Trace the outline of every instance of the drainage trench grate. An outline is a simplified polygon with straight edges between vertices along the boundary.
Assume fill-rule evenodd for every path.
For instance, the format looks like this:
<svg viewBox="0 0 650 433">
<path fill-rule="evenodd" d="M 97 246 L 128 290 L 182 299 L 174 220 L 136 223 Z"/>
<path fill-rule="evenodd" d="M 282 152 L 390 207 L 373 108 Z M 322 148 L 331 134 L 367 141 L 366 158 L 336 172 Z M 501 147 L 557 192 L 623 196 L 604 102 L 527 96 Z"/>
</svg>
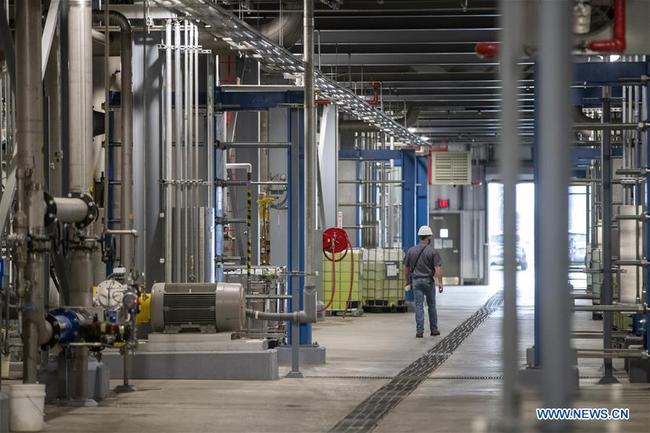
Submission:
<svg viewBox="0 0 650 433">
<path fill-rule="evenodd" d="M 472 376 L 474 375 L 460 375 L 456 376 L 434 376 L 425 378 L 426 381 L 435 380 L 448 380 L 463 381 L 502 380 L 504 376 L 500 375 Z M 338 375 L 306 375 L 305 378 L 312 379 L 327 379 L 350 380 L 391 380 L 395 378 L 395 376 L 356 376 L 350 375 L 346 376 Z M 588 378 L 588 379 L 593 377 L 581 377 L 581 379 Z"/>
<path fill-rule="evenodd" d="M 360 433 L 371 432 L 385 415 L 416 389 L 432 372 L 446 361 L 460 345 L 489 315 L 500 307 L 503 301 L 503 293 L 499 292 L 494 295 L 478 310 L 433 347 L 391 379 L 389 383 L 383 386 L 362 402 L 332 428 L 328 433 Z"/>
</svg>

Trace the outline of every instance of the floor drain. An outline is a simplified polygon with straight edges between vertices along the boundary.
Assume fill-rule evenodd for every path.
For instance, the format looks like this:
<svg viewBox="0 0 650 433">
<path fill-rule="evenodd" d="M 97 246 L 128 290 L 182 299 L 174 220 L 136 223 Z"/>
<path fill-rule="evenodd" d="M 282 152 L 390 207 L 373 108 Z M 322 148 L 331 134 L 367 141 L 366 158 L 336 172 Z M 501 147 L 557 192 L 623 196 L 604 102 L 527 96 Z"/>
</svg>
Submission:
<svg viewBox="0 0 650 433">
<path fill-rule="evenodd" d="M 391 379 L 389 383 L 383 386 L 363 401 L 329 431 L 331 433 L 360 433 L 371 432 L 385 415 L 416 389 L 430 374 L 447 360 L 460 345 L 490 314 L 500 307 L 503 301 L 503 293 L 499 292 L 494 295 L 478 310 L 433 347 Z"/>
</svg>

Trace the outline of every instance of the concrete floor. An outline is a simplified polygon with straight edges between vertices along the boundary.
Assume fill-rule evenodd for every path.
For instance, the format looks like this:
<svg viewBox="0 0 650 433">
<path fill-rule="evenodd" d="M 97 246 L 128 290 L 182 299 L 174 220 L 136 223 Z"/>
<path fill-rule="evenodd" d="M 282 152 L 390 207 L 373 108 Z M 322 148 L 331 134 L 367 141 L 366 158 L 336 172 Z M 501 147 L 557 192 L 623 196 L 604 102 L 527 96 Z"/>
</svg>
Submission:
<svg viewBox="0 0 650 433">
<path fill-rule="evenodd" d="M 208 381 L 136 381 L 139 392 L 110 398 L 94 408 L 75 408 L 47 407 L 47 432 L 144 432 L 168 433 L 245 432 L 326 432 L 357 405 L 469 316 L 496 291 L 493 287 L 450 287 L 438 298 L 441 338 L 414 339 L 414 320 L 412 314 L 381 314 L 352 318 L 332 317 L 314 327 L 314 338 L 327 348 L 328 364 L 304 369 L 306 379 L 283 379 L 274 382 Z M 496 312 L 465 340 L 456 352 L 409 396 L 379 423 L 376 432 L 458 432 L 483 431 L 486 424 L 498 414 L 501 369 L 500 364 L 500 340 L 501 312 Z M 632 385 L 624 381 L 618 386 L 598 386 L 595 379 L 583 379 L 576 407 L 630 407 L 631 421 L 615 423 L 582 423 L 578 431 L 647 432 L 650 424 L 650 385 Z M 532 291 L 521 290 L 520 301 L 521 348 L 530 346 L 532 341 Z M 533 393 L 525 392 L 521 414 L 527 426 L 520 431 L 532 431 L 536 403 Z M 576 329 L 597 329 L 601 322 L 591 322 L 587 313 L 576 315 Z M 581 376 L 598 376 L 599 361 L 581 362 Z M 520 284 L 529 287 L 531 272 L 520 276 Z M 583 346 L 595 343 L 580 341 Z"/>
</svg>

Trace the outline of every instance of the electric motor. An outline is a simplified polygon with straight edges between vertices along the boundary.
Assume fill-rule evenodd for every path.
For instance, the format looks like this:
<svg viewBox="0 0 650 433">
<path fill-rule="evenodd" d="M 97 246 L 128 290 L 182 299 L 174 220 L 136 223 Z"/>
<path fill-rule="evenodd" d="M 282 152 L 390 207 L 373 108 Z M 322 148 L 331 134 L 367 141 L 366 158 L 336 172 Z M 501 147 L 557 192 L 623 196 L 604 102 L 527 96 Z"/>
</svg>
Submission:
<svg viewBox="0 0 650 433">
<path fill-rule="evenodd" d="M 244 326 L 245 314 L 245 299 L 242 284 L 226 283 L 158 283 L 153 285 L 151 295 L 151 327 L 154 332 L 228 332 L 241 330 Z"/>
</svg>

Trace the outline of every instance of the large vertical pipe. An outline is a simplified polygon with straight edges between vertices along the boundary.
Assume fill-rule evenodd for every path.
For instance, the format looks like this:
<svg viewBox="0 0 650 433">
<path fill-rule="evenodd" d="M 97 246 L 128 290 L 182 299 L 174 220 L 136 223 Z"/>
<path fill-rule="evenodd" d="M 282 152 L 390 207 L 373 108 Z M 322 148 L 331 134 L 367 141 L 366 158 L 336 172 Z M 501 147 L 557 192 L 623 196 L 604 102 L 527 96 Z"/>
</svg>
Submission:
<svg viewBox="0 0 650 433">
<path fill-rule="evenodd" d="M 39 331 L 44 339 L 44 300 L 45 282 L 43 266 L 47 244 L 41 239 L 44 235 L 43 218 L 45 211 L 45 204 L 43 200 L 43 171 L 41 149 L 43 142 L 43 91 L 41 71 L 41 35 L 42 21 L 40 0 L 27 0 L 16 3 L 16 50 L 17 54 L 16 75 L 16 127 L 17 157 L 17 196 L 18 206 L 15 218 L 15 233 L 20 237 L 16 261 L 17 273 L 17 287 L 20 305 L 23 311 L 23 382 L 36 384 L 39 359 Z M 27 236 L 32 236 L 31 246 L 27 244 Z"/>
<path fill-rule="evenodd" d="M 181 67 L 181 24 L 177 21 L 174 25 L 174 97 L 175 151 L 174 156 L 176 169 L 174 180 L 182 180 L 182 157 L 181 148 L 183 140 L 182 118 L 183 102 L 182 80 Z M 181 219 L 182 195 L 182 187 L 178 184 L 174 183 L 175 193 L 174 230 L 175 234 L 174 239 L 174 276 L 172 281 L 178 282 L 182 282 L 182 266 L 183 259 L 181 246 L 182 242 Z"/>
<path fill-rule="evenodd" d="M 89 189 L 88 184 L 89 172 L 88 167 L 90 143 L 92 142 L 92 41 L 91 0 L 68 0 L 68 46 L 69 102 L 69 125 L 70 129 L 69 138 L 69 170 L 69 188 L 72 193 L 87 193 Z"/>
<path fill-rule="evenodd" d="M 189 184 L 186 182 L 190 179 L 189 172 L 189 160 L 188 156 L 189 140 L 189 111 L 191 110 L 190 93 L 189 89 L 190 85 L 189 64 L 189 60 L 190 56 L 188 51 L 189 43 L 189 23 L 185 19 L 183 27 L 183 42 L 184 46 L 183 53 L 183 95 L 184 99 L 183 122 L 182 170 L 182 188 L 183 192 L 182 197 L 182 207 L 183 211 L 182 222 L 182 243 L 183 249 L 182 282 L 188 282 L 190 256 L 188 246 L 190 241 L 188 229 L 189 217 Z"/>
<path fill-rule="evenodd" d="M 173 142 L 172 85 L 173 87 L 172 78 L 172 21 L 168 19 L 165 26 L 165 129 L 165 173 L 164 177 L 166 181 L 164 184 L 165 194 L 165 281 L 172 282 L 172 260 L 173 255 L 172 250 L 173 229 L 172 216 L 172 185 L 168 182 L 173 178 L 172 155 Z"/>
<path fill-rule="evenodd" d="M 201 174 L 199 158 L 199 31 L 198 27 L 194 24 L 194 39 L 193 43 L 194 49 L 193 53 L 194 57 L 194 75 L 193 79 L 194 85 L 194 107 L 195 111 L 194 116 L 194 180 L 200 179 Z M 193 225 L 196 229 L 194 254 L 195 258 L 195 281 L 201 282 L 205 282 L 204 273 L 199 272 L 203 267 L 202 263 L 205 263 L 205 258 L 201 253 L 202 246 L 198 240 L 204 237 L 198 223 L 201 212 L 201 203 L 199 199 L 199 185 L 194 183 L 194 195 L 193 199 L 195 210 L 195 217 Z"/>
<path fill-rule="evenodd" d="M 194 162 L 192 157 L 194 125 L 193 121 L 194 117 L 194 99 L 193 101 L 194 90 L 194 25 L 190 22 L 186 24 L 186 55 L 188 66 L 186 80 L 188 84 L 187 89 L 187 115 L 186 156 L 187 179 L 194 179 Z M 198 219 L 195 219 L 196 212 L 194 206 L 194 185 L 190 182 L 187 186 L 186 205 L 186 230 L 188 242 L 188 264 L 187 268 L 186 281 L 191 282 L 195 276 L 196 257 L 194 251 L 198 225 Z"/>
<path fill-rule="evenodd" d="M 601 140 L 601 180 L 602 202 L 602 247 L 603 279 L 600 299 L 601 305 L 611 305 L 613 298 L 612 275 L 612 246 L 611 242 L 612 236 L 611 229 L 613 205 L 612 200 L 612 188 L 611 131 L 603 130 Z M 613 312 L 604 311 L 603 316 L 603 344 L 605 349 L 612 349 L 612 328 Z M 602 122 L 607 123 L 611 122 L 611 87 L 605 86 L 602 90 Z M 618 382 L 613 375 L 613 366 L 611 358 L 604 358 L 604 374 L 599 383 L 614 383 Z"/>
<path fill-rule="evenodd" d="M 536 257 L 543 271 L 540 276 L 541 326 L 542 392 L 543 402 L 546 407 L 570 407 L 571 377 L 570 334 L 571 330 L 569 293 L 567 289 L 568 275 L 568 192 L 570 172 L 570 145 L 572 136 L 570 87 L 573 68 L 571 53 L 572 41 L 571 23 L 572 15 L 572 2 L 564 1 L 540 1 L 539 39 L 540 43 L 539 71 L 540 75 L 540 109 L 539 146 L 540 203 L 546 204 L 540 209 L 540 255 Z"/>
<path fill-rule="evenodd" d="M 502 323 L 502 339 L 503 375 L 501 419 L 504 424 L 514 427 L 519 417 L 519 398 L 517 386 L 517 378 L 519 361 L 518 344 L 517 300 L 517 259 L 516 254 L 517 244 L 516 191 L 520 162 L 520 154 L 518 84 L 521 77 L 521 71 L 518 65 L 520 55 L 522 14 L 521 3 L 501 0 L 501 38 L 500 71 L 502 108 L 501 113 L 502 138 L 499 148 L 500 172 L 504 190 L 503 227 L 504 238 L 503 243 L 504 265 L 503 277 L 504 291 L 504 313 Z"/>
<path fill-rule="evenodd" d="M 120 225 L 123 230 L 132 230 L 133 226 L 133 129 L 132 42 L 132 32 L 130 24 L 127 18 L 119 12 L 111 11 L 107 12 L 95 12 L 97 18 L 108 19 L 120 28 L 121 85 L 120 107 L 121 121 L 121 163 L 120 170 L 121 174 L 120 185 Z M 134 254 L 134 239 L 130 236 L 125 236 L 120 239 L 120 259 L 122 266 L 126 267 L 129 275 L 135 278 L 133 274 L 135 269 Z M 106 45 L 109 45 L 108 35 Z"/>
<path fill-rule="evenodd" d="M 650 131 L 646 130 L 642 137 L 643 144 L 642 157 L 638 164 L 645 158 L 645 166 L 650 168 Z M 644 225 L 643 256 L 648 261 L 650 257 L 650 221 L 646 220 Z M 642 119 L 648 119 L 649 111 L 648 105 L 649 101 L 648 94 L 648 87 L 650 84 L 646 83 L 642 88 Z M 645 200 L 645 207 L 646 213 L 650 207 L 650 175 L 650 171 L 647 171 L 645 179 L 645 192 L 644 197 L 639 200 Z M 650 282 L 650 268 L 645 266 L 643 275 L 646 289 L 645 294 L 645 300 L 646 305 L 650 304 L 650 291 L 648 289 Z M 650 323 L 650 313 L 645 314 L 646 324 L 646 334 L 645 347 L 650 349 L 650 332 L 647 332 L 647 324 Z"/>
<path fill-rule="evenodd" d="M 316 165 L 317 152 L 316 143 L 316 112 L 314 100 L 314 46 L 313 42 L 314 26 L 314 5 L 312 0 L 304 0 L 304 33 L 303 37 L 304 53 L 304 120 L 305 184 L 305 272 L 304 309 L 314 322 L 316 318 L 316 293 L 315 258 L 320 251 L 317 247 L 316 232 L 316 178 L 317 174 Z"/>
<path fill-rule="evenodd" d="M 92 8 L 90 0 L 68 0 L 68 76 L 69 126 L 69 191 L 78 194 L 88 193 L 89 164 L 88 156 L 93 137 L 92 132 Z M 93 279 L 91 254 L 94 247 L 92 243 L 76 238 L 70 252 L 71 273 L 70 284 L 70 305 L 78 307 L 87 307 L 92 305 L 92 291 Z M 85 402 L 87 397 L 87 371 L 88 349 L 83 347 L 70 349 L 71 384 L 69 390 L 69 398 L 74 401 Z"/>
<path fill-rule="evenodd" d="M 214 148 L 214 126 L 215 122 L 214 111 L 214 89 L 216 85 L 215 76 L 215 56 L 211 54 L 206 56 L 207 77 L 206 104 L 206 152 L 207 156 L 206 175 L 208 182 L 206 204 L 208 208 L 213 207 L 214 196 L 214 172 L 213 168 Z"/>
<path fill-rule="evenodd" d="M 133 125 L 132 50 L 132 33 L 130 24 L 127 18 L 119 12 L 111 11 L 109 15 L 111 21 L 118 25 L 120 29 L 121 82 L 121 175 L 121 183 L 120 224 L 123 230 L 133 230 Z M 120 240 L 120 254 L 121 262 L 131 277 L 135 278 L 134 245 L 134 238 L 130 236 L 123 236 Z"/>
</svg>

